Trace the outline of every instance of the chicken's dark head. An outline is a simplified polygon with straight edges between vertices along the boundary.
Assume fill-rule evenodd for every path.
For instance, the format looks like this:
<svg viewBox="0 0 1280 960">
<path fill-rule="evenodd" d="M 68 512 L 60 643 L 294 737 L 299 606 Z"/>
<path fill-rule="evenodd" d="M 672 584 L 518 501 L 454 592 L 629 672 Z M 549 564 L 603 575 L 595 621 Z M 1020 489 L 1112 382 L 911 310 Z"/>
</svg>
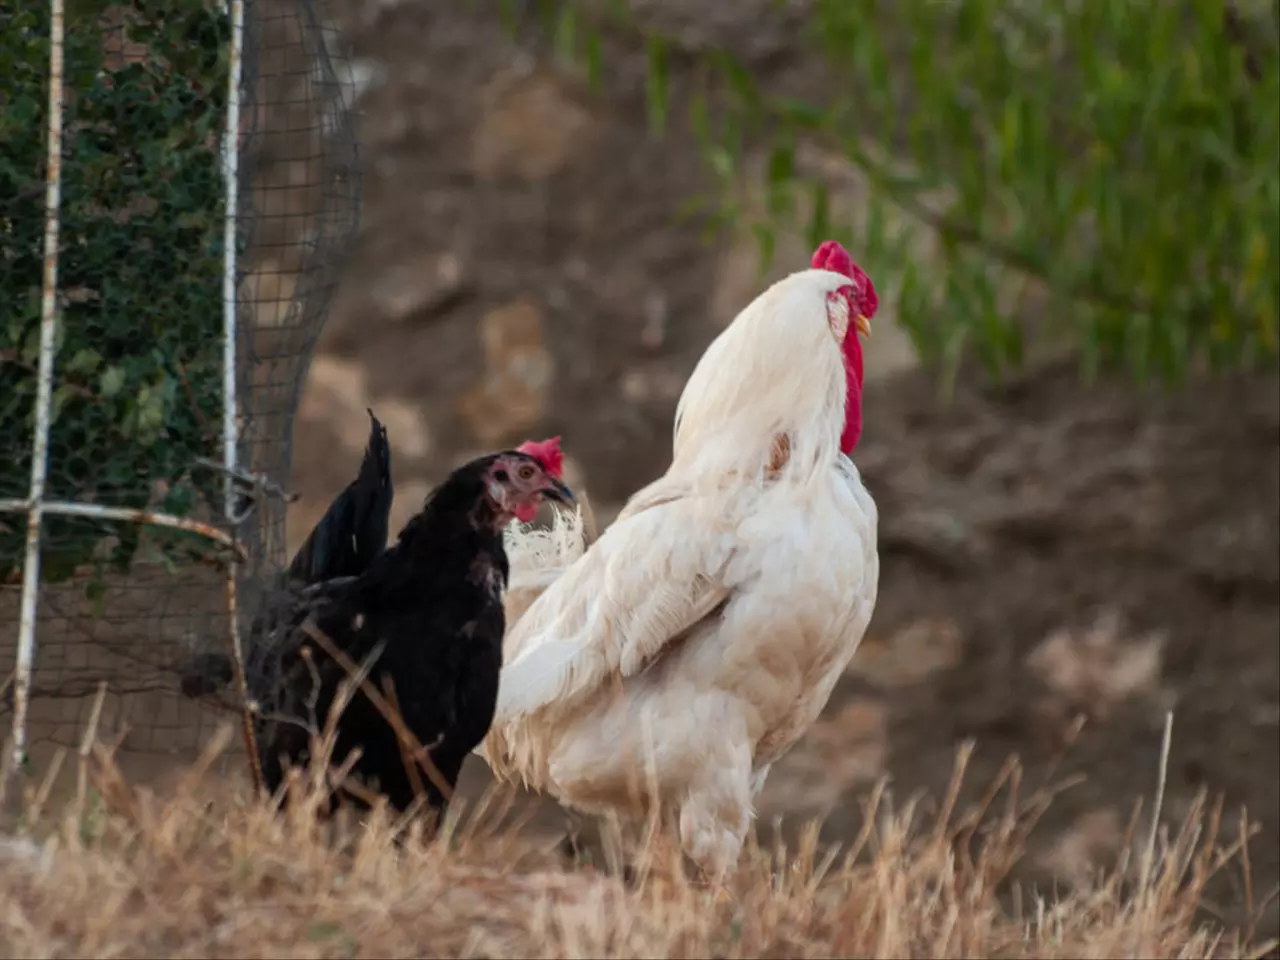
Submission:
<svg viewBox="0 0 1280 960">
<path fill-rule="evenodd" d="M 572 503 L 575 499 L 573 493 L 561 478 L 564 457 L 558 448 L 558 437 L 540 443 L 531 441 L 514 450 L 505 451 L 494 456 L 486 470 L 484 480 L 485 492 L 498 515 L 501 526 L 513 518 L 526 523 L 532 521 L 542 500 L 548 499 L 565 504 Z"/>
<path fill-rule="evenodd" d="M 847 387 L 845 424 L 841 438 L 841 450 L 847 454 L 852 452 L 862 433 L 862 388 L 864 368 L 863 349 L 860 336 L 871 336 L 870 321 L 878 310 L 878 297 L 871 279 L 852 259 L 847 251 L 836 241 L 825 241 L 819 246 L 811 261 L 812 268 L 831 271 L 847 278 L 850 282 L 830 294 L 828 301 L 828 317 L 833 334 L 841 345 L 845 363 Z"/>
</svg>

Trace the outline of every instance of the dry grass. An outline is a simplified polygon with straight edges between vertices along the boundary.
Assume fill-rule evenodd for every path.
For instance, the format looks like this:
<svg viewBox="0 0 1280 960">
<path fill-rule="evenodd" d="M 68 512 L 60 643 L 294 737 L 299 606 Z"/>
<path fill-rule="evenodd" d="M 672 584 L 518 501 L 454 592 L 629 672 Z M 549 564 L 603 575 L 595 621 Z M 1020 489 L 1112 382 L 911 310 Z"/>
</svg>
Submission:
<svg viewBox="0 0 1280 960">
<path fill-rule="evenodd" d="M 228 729 L 168 798 L 126 784 L 107 749 L 93 744 L 79 754 L 79 795 L 62 810 L 49 810 L 38 788 L 27 793 L 21 832 L 0 840 L 0 955 L 7 957 L 758 957 L 1238 957 L 1262 955 L 1271 945 L 1249 945 L 1246 934 L 1197 926 L 1196 909 L 1205 881 L 1216 870 L 1248 865 L 1239 844 L 1219 845 L 1216 812 L 1201 803 L 1176 835 L 1158 838 L 1149 857 L 1144 836 L 1132 864 L 1056 900 L 996 893 L 1050 797 L 1044 792 L 1018 801 L 1019 770 L 1012 764 L 974 811 L 953 809 L 968 752 L 961 750 L 951 793 L 934 825 L 916 824 L 911 809 L 890 813 L 881 790 L 869 797 L 867 827 L 853 851 L 822 853 L 812 828 L 794 851 L 749 849 L 725 896 L 688 882 L 671 845 L 658 830 L 629 845 L 614 835 L 640 876 L 630 887 L 607 872 L 565 869 L 489 806 L 452 818 L 441 836 L 426 841 L 418 823 L 396 823 L 380 808 L 363 826 L 341 818 L 322 824 L 313 815 L 317 784 L 297 780 L 291 812 L 273 816 L 261 802 L 211 783 L 214 759 L 233 739 Z"/>
</svg>

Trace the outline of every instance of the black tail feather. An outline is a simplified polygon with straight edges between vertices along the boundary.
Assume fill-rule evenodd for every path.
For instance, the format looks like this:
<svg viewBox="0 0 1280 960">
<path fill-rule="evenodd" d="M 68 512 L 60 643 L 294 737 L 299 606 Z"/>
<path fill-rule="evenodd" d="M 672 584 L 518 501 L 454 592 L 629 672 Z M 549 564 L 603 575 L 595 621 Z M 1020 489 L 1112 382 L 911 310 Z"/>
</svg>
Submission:
<svg viewBox="0 0 1280 960">
<path fill-rule="evenodd" d="M 386 430 L 369 409 L 371 424 L 370 436 L 357 478 L 341 492 L 298 550 L 289 567 L 289 578 L 302 583 L 314 583 L 342 576 L 358 576 L 386 549 L 389 532 L 389 518 L 393 495 L 389 447 Z"/>
<path fill-rule="evenodd" d="M 296 585 L 309 585 L 344 577 L 359 576 L 386 548 L 389 535 L 389 518 L 393 495 L 387 431 L 370 409 L 370 435 L 357 478 L 338 495 L 294 556 L 287 570 L 287 578 Z M 231 658 L 223 653 L 202 653 L 191 657 L 182 665 L 180 681 L 182 693 L 193 698 L 216 694 L 231 682 L 233 675 Z M 257 617 L 250 629 L 249 646 L 262 641 L 262 617 Z"/>
</svg>

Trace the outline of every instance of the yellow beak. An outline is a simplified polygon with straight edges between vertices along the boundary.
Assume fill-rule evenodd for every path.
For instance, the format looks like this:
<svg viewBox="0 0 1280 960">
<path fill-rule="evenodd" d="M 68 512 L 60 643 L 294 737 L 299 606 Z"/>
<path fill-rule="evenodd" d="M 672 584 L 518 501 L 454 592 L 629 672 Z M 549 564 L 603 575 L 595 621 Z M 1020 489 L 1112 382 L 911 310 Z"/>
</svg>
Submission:
<svg viewBox="0 0 1280 960">
<path fill-rule="evenodd" d="M 858 332 L 865 337 L 870 338 L 871 334 L 871 329 L 870 320 L 864 315 L 858 314 L 855 319 L 855 326 Z"/>
</svg>

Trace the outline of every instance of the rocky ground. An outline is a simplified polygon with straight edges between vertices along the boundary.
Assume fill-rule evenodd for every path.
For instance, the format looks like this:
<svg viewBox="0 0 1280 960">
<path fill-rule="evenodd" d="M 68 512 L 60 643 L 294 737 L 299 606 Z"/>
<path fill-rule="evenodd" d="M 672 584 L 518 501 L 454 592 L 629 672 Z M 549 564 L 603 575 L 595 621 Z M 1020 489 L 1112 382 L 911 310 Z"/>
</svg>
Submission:
<svg viewBox="0 0 1280 960">
<path fill-rule="evenodd" d="M 1196 385 L 1172 399 L 1112 385 L 1082 386 L 1071 367 L 1048 365 L 1001 391 L 964 376 L 954 402 L 941 406 L 932 377 L 917 369 L 888 303 L 868 352 L 867 431 L 857 457 L 882 512 L 882 582 L 873 628 L 821 721 L 772 776 L 761 816 L 825 816 L 830 837 L 846 837 L 859 826 L 858 799 L 885 773 L 901 801 L 919 789 L 941 794 L 962 741 L 977 740 L 968 785 L 978 794 L 1013 752 L 1028 766 L 1026 783 L 1079 773 L 1087 778 L 1059 798 L 1046 815 L 1030 879 L 1071 875 L 1108 860 L 1121 844 L 1135 800 L 1153 793 L 1164 712 L 1176 714 L 1165 811 L 1176 819 L 1200 788 L 1226 792 L 1231 830 L 1242 803 L 1265 831 L 1252 845 L 1255 895 L 1277 880 L 1280 789 L 1280 405 L 1275 376 Z M 451 465 L 482 449 L 532 436 L 562 434 L 572 476 L 606 512 L 666 467 L 674 400 L 709 338 L 761 287 L 752 242 L 708 244 L 676 212 L 705 182 L 696 151 L 677 129 L 661 141 L 646 135 L 636 64 L 622 61 L 606 97 L 592 97 L 575 78 L 554 72 L 506 34 L 495 17 L 464 5 L 348 2 L 339 19 L 356 50 L 365 206 L 359 239 L 311 371 L 297 423 L 290 539 L 296 544 L 355 468 L 367 431 L 366 404 L 386 422 L 396 456 L 396 528 Z M 1241 888 L 1226 879 L 1215 888 L 1223 916 L 1240 919 Z M 777 270 L 792 270 L 806 252 L 794 237 L 780 244 Z M 701 36 L 741 27 L 709 15 Z M 473 790 L 486 780 L 478 761 L 467 775 Z"/>
</svg>

